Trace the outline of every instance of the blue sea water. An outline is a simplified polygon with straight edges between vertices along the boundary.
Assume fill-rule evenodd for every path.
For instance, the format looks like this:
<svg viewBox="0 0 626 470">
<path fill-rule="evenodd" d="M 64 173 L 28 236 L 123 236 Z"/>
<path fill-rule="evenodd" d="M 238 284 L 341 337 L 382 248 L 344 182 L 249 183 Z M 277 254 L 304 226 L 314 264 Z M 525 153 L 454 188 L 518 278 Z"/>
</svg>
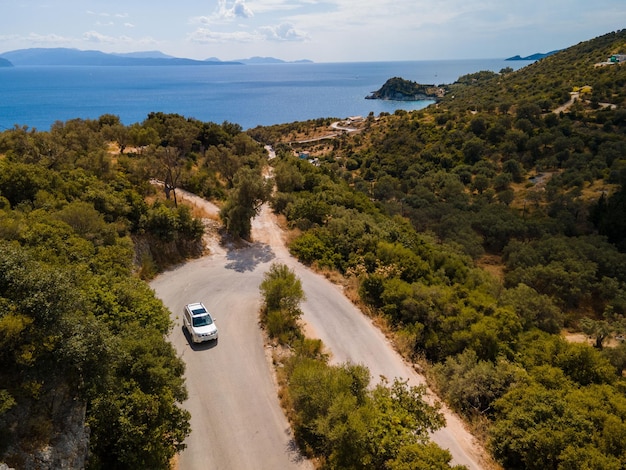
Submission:
<svg viewBox="0 0 626 470">
<path fill-rule="evenodd" d="M 449 84 L 464 74 L 487 70 L 497 72 L 506 67 L 517 69 L 530 63 L 526 61 L 506 61 L 502 59 L 350 63 L 296 63 L 253 65 L 161 66 L 26 66 L 0 69 L 0 131 L 18 125 L 47 131 L 55 121 L 64 121 L 76 118 L 95 119 L 104 114 L 115 114 L 127 125 L 143 121 L 150 112 L 176 113 L 201 120 L 219 123 L 227 121 L 239 124 L 244 128 L 329 117 L 342 118 L 387 112 L 392 113 L 398 109 L 410 110 L 421 109 L 432 101 L 404 102 L 366 100 L 365 96 L 378 89 L 390 78 L 398 77 L 424 84 Z"/>
</svg>

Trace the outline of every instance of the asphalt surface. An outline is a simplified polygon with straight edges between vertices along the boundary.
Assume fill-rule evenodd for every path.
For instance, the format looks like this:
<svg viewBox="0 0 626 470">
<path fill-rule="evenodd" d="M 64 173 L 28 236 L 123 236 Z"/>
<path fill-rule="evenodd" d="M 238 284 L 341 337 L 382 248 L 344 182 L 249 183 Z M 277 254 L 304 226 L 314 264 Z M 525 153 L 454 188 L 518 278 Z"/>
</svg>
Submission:
<svg viewBox="0 0 626 470">
<path fill-rule="evenodd" d="M 289 425 L 280 407 L 272 368 L 258 323 L 258 314 L 261 303 L 259 284 L 273 262 L 289 265 L 301 280 L 306 297 L 302 307 L 307 334 L 321 339 L 335 363 L 351 362 L 367 366 L 375 383 L 384 375 L 390 382 L 397 377 L 414 385 L 423 383 L 423 378 L 398 355 L 382 333 L 343 294 L 339 287 L 300 264 L 290 256 L 284 245 L 283 236 L 268 208 L 264 207 L 261 214 L 253 222 L 253 243 L 240 248 L 225 248 L 218 245 L 215 239 L 209 240 L 211 254 L 184 264 L 157 277 L 150 285 L 171 311 L 176 326 L 169 337 L 186 364 L 186 381 L 190 398 L 183 404 L 191 413 L 192 432 L 186 441 L 187 447 L 178 457 L 179 470 L 208 469 L 264 470 L 313 468 L 309 461 L 301 458 L 294 445 Z M 433 435 L 433 441 L 452 452 L 454 464 L 462 464 L 471 469 L 487 468 L 482 459 L 484 453 L 458 419 L 446 410 L 447 426 Z M 185 304 L 202 301 L 215 317 L 219 330 L 219 343 L 198 346 L 192 345 L 182 328 L 182 311 Z M 206 210 L 216 212 L 215 207 L 190 195 L 185 195 Z"/>
</svg>

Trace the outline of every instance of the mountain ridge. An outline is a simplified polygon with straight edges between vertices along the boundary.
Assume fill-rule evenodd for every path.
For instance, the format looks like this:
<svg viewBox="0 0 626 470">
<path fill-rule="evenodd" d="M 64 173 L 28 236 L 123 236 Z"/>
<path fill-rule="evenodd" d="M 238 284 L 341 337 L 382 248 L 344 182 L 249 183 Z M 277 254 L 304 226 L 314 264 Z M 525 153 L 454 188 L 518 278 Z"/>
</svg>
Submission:
<svg viewBox="0 0 626 470">
<path fill-rule="evenodd" d="M 113 66 L 136 65 L 152 66 L 157 65 L 219 65 L 242 64 L 234 61 L 207 61 L 169 56 L 158 51 L 153 51 L 129 53 L 106 53 L 95 50 L 83 50 L 67 48 L 30 48 L 8 51 L 0 54 L 0 58 L 10 61 L 15 66 Z"/>
<path fill-rule="evenodd" d="M 214 57 L 201 60 L 177 57 L 169 55 L 157 50 L 153 51 L 141 51 L 126 53 L 107 53 L 96 50 L 83 50 L 71 48 L 27 48 L 0 53 L 0 66 L 70 66 L 74 65 L 81 66 L 114 66 L 137 65 L 153 66 L 158 65 L 223 65 L 305 63 L 312 63 L 312 61 L 304 59 L 295 61 L 287 61 L 271 57 L 254 57 L 230 61 L 224 61 Z"/>
</svg>

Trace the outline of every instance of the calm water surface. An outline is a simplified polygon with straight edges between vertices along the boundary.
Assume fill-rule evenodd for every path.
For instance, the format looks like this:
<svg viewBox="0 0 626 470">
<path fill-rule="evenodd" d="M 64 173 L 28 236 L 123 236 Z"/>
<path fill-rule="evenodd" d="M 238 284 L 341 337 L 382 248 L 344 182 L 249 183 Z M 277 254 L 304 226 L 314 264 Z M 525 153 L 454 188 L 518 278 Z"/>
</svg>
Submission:
<svg viewBox="0 0 626 470">
<path fill-rule="evenodd" d="M 0 68 L 0 130 L 18 125 L 47 131 L 56 120 L 64 121 L 75 118 L 95 119 L 104 114 L 117 114 L 125 125 L 143 121 L 150 112 L 176 113 L 204 121 L 237 123 L 246 128 L 325 117 L 365 116 L 370 113 L 393 112 L 398 109 L 413 110 L 430 105 L 430 101 L 396 102 L 364 99 L 366 95 L 381 87 L 387 79 L 397 76 L 423 84 L 445 84 L 454 82 L 459 76 L 483 70 L 498 71 L 505 67 L 517 69 L 530 63 L 525 61 L 507 61 L 500 59 L 475 60 L 351 63 L 333 63 L 248 65 L 84 67 L 61 66 Z"/>
</svg>

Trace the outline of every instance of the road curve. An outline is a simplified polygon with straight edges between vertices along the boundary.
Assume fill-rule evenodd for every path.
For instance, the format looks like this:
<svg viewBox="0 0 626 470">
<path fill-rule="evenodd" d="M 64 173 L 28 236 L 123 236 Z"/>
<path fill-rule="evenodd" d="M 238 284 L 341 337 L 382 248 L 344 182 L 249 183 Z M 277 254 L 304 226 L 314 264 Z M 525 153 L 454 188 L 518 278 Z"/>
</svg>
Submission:
<svg viewBox="0 0 626 470">
<path fill-rule="evenodd" d="M 312 469 L 311 463 L 301 458 L 292 440 L 290 428 L 278 401 L 277 388 L 270 363 L 266 358 L 263 337 L 258 325 L 258 314 L 260 306 L 259 285 L 273 255 L 266 247 L 256 244 L 244 249 L 227 251 L 212 243 L 210 255 L 191 261 L 159 275 L 151 284 L 157 295 L 171 311 L 174 326 L 169 338 L 186 365 L 185 375 L 189 398 L 183 405 L 191 412 L 191 433 L 186 441 L 187 447 L 178 457 L 178 468 L 182 470 L 233 469 L 241 470 Z M 219 343 L 193 347 L 182 327 L 182 311 L 185 304 L 201 300 L 216 318 L 219 331 Z M 184 198 L 189 199 L 190 195 L 182 193 Z"/>
<path fill-rule="evenodd" d="M 365 365 L 369 370 L 373 381 L 378 382 L 383 377 L 392 382 L 395 378 L 408 381 L 410 385 L 425 384 L 425 379 L 406 363 L 382 333 L 343 293 L 340 287 L 332 283 L 322 275 L 315 273 L 301 264 L 290 255 L 282 239 L 282 233 L 275 221 L 268 207 L 264 206 L 260 215 L 252 221 L 255 239 L 270 247 L 276 257 L 275 261 L 285 264 L 292 268 L 300 279 L 307 299 L 302 303 L 303 319 L 307 326 L 307 334 L 321 339 L 331 355 L 331 362 L 337 364 L 348 362 Z M 443 410 L 447 425 L 431 436 L 434 442 L 451 452 L 454 464 L 464 465 L 473 470 L 478 470 L 492 467 L 487 455 L 470 433 L 464 427 L 460 419 L 444 406 Z M 437 400 L 434 396 L 429 395 L 430 402 Z"/>
<path fill-rule="evenodd" d="M 213 243 L 211 254 L 180 266 L 157 277 L 150 285 L 173 313 L 175 328 L 169 337 L 186 364 L 186 380 L 190 398 L 183 404 L 191 413 L 192 433 L 187 440 L 187 449 L 180 454 L 179 470 L 223 468 L 244 469 L 300 469 L 313 468 L 309 462 L 301 458 L 294 447 L 290 430 L 279 404 L 272 372 L 258 324 L 260 297 L 258 288 L 263 276 L 273 262 L 283 263 L 291 267 L 301 279 L 306 298 L 302 305 L 303 319 L 307 325 L 307 333 L 320 338 L 331 353 L 333 363 L 351 362 L 367 366 L 374 380 L 400 378 L 414 385 L 423 383 L 423 378 L 398 355 L 382 333 L 343 294 L 339 287 L 303 266 L 290 256 L 283 241 L 283 235 L 269 209 L 264 207 L 260 215 L 253 220 L 253 243 L 244 248 L 226 250 Z M 445 410 L 447 425 L 432 436 L 434 441 L 452 453 L 454 464 L 462 464 L 473 470 L 488 468 L 483 457 L 484 453 L 456 416 Z M 220 337 L 218 345 L 192 347 L 181 328 L 180 314 L 184 304 L 202 300 L 217 319 Z M 214 211 L 213 206 L 186 193 L 185 197 Z"/>
</svg>

